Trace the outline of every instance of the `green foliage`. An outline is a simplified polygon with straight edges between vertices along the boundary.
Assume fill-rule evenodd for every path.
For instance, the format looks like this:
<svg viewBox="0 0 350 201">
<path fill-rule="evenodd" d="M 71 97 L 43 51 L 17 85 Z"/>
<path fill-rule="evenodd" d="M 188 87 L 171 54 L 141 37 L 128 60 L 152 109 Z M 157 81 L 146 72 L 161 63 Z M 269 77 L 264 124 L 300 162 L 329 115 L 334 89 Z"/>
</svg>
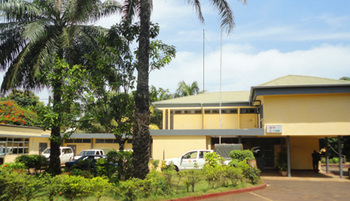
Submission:
<svg viewBox="0 0 350 201">
<path fill-rule="evenodd" d="M 158 167 L 160 163 L 160 160 L 154 160 L 151 162 L 153 170 L 156 170 Z"/>
<path fill-rule="evenodd" d="M 195 191 L 195 187 L 196 183 L 197 183 L 201 180 L 201 176 L 202 176 L 200 171 L 199 170 L 195 170 L 191 169 L 193 170 L 185 170 L 184 173 L 184 182 L 186 186 L 187 190 L 188 193 L 189 191 L 189 187 L 191 187 L 193 193 Z"/>
<path fill-rule="evenodd" d="M 123 200 L 129 201 L 136 200 L 147 196 L 148 194 L 149 193 L 144 190 L 145 185 L 145 181 L 137 178 L 133 178 L 128 180 L 120 182 L 116 191 L 116 195 L 117 194 L 121 196 Z"/>
<path fill-rule="evenodd" d="M 243 176 L 242 174 L 243 172 L 241 168 L 239 168 L 231 166 L 226 166 L 225 175 L 231 182 L 231 183 L 233 186 L 237 186 L 238 182 L 242 180 Z"/>
<path fill-rule="evenodd" d="M 217 167 L 221 165 L 224 160 L 224 158 L 219 155 L 215 152 L 211 152 L 213 153 L 207 153 L 205 156 L 205 165 L 203 166 L 207 167 L 205 166 L 213 167 Z"/>
<path fill-rule="evenodd" d="M 249 150 L 234 150 L 230 152 L 230 158 L 234 159 L 238 159 L 236 160 L 240 161 L 252 159 L 255 159 L 253 152 Z"/>
<path fill-rule="evenodd" d="M 339 163 L 339 158 L 338 157 L 334 157 L 331 159 L 331 163 Z"/>
<path fill-rule="evenodd" d="M 95 177 L 90 180 L 91 186 L 90 192 L 99 200 L 104 195 L 105 195 L 112 190 L 112 184 L 108 182 L 108 179 L 101 177 Z"/>
<path fill-rule="evenodd" d="M 6 97 L 1 98 L 0 100 L 7 101 L 11 100 L 13 101 L 21 107 L 28 109 L 36 110 L 35 109 L 35 107 L 38 106 L 42 106 L 43 104 L 43 103 L 39 101 L 39 97 L 34 94 L 33 92 L 29 91 L 24 91 L 15 89 L 13 90 L 12 90 L 10 94 Z"/>
<path fill-rule="evenodd" d="M 44 156 L 40 155 L 21 155 L 16 158 L 16 162 L 22 163 L 24 164 L 26 169 L 28 169 L 28 173 L 30 168 L 34 168 L 35 173 L 37 173 L 37 170 L 41 170 L 46 169 L 47 163 L 46 159 Z"/>
<path fill-rule="evenodd" d="M 281 150 L 278 154 L 277 159 L 278 170 L 279 169 L 281 171 L 286 171 L 288 167 L 287 162 L 287 153 L 285 148 L 283 146 Z"/>
<path fill-rule="evenodd" d="M 107 153 L 107 158 L 103 159 L 99 159 L 96 164 L 96 169 L 98 177 L 99 176 L 106 176 L 109 180 L 109 181 L 114 183 L 119 181 L 120 180 L 125 180 L 129 179 L 132 175 L 132 152 L 130 151 L 119 151 L 113 150 Z"/>
<path fill-rule="evenodd" d="M 181 97 L 186 96 L 195 95 L 199 93 L 199 89 L 197 81 L 196 81 L 191 84 L 187 85 L 184 80 L 178 83 L 178 90 L 177 88 L 175 95 L 174 93 L 174 97 Z"/>
<path fill-rule="evenodd" d="M 58 194 L 61 194 L 66 198 L 70 200 L 81 199 L 88 197 L 92 188 L 92 183 L 87 179 L 81 176 L 60 175 L 61 182 L 61 192 Z"/>
</svg>

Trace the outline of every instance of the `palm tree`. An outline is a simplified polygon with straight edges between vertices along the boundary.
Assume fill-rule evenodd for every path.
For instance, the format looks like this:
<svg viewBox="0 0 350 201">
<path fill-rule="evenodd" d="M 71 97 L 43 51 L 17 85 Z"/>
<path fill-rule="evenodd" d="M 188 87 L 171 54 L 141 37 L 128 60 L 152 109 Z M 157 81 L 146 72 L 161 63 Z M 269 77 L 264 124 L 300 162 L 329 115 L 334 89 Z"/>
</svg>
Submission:
<svg viewBox="0 0 350 201">
<path fill-rule="evenodd" d="M 186 81 L 182 81 L 177 85 L 179 85 L 174 96 L 176 97 L 180 97 L 185 96 L 194 95 L 199 93 L 199 89 L 197 81 L 195 81 L 190 85 L 188 85 L 184 82 Z"/>
<path fill-rule="evenodd" d="M 140 22 L 139 49 L 138 54 L 138 65 L 137 69 L 138 73 L 137 80 L 137 89 L 135 97 L 136 110 L 135 111 L 135 120 L 133 138 L 133 151 L 134 156 L 133 160 L 134 172 L 134 176 L 141 179 L 145 177 L 149 171 L 148 165 L 150 154 L 151 137 L 149 130 L 150 117 L 149 104 L 149 63 L 150 25 L 151 10 L 152 0 L 124 0 L 124 11 L 127 19 L 132 19 L 132 15 L 139 12 Z M 227 31 L 230 32 L 234 25 L 234 20 L 232 11 L 227 1 L 228 0 L 209 0 L 212 4 L 219 12 L 222 19 L 221 26 L 223 27 L 227 27 Z M 203 22 L 204 20 L 201 10 L 201 5 L 199 0 L 188 0 L 187 2 L 195 7 L 199 20 Z"/>
<path fill-rule="evenodd" d="M 118 2 L 111 0 L 102 1 L 95 0 L 0 0 L 0 11 L 4 17 L 4 23 L 0 23 L 0 70 L 7 71 L 1 86 L 1 91 L 5 92 L 11 89 L 21 87 L 25 89 L 39 89 L 47 84 L 44 72 L 52 72 L 59 77 L 63 72 L 53 66 L 56 57 L 62 58 L 66 59 L 69 64 L 76 64 L 82 62 L 81 58 L 84 53 L 94 49 L 96 43 L 95 38 L 101 34 L 105 30 L 95 26 L 87 25 L 87 23 L 96 21 L 102 17 L 119 12 L 121 8 Z M 59 107 L 62 97 L 62 89 L 63 79 L 59 79 L 56 83 L 52 84 L 54 113 L 59 114 L 54 120 L 51 132 L 51 138 L 50 143 L 51 149 L 49 169 L 54 174 L 60 174 L 59 147 L 62 141 L 60 134 L 60 130 L 62 114 Z"/>
</svg>

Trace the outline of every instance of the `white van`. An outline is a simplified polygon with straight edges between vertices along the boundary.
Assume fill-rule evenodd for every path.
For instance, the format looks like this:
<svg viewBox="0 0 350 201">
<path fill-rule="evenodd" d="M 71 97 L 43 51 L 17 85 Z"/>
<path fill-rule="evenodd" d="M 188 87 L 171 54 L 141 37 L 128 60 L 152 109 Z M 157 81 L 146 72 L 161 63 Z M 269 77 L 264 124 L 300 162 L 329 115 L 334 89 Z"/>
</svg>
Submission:
<svg viewBox="0 0 350 201">
<path fill-rule="evenodd" d="M 67 162 L 72 160 L 74 156 L 73 149 L 70 147 L 60 147 L 60 154 L 59 159 L 60 157 L 60 162 L 61 164 L 65 164 Z M 51 149 L 49 148 L 51 147 L 49 147 L 45 149 L 42 153 L 43 156 L 47 158 L 48 161 L 50 157 L 50 155 Z"/>
<path fill-rule="evenodd" d="M 80 152 L 77 156 L 74 156 L 74 160 L 76 160 L 82 157 L 82 156 L 89 155 L 105 155 L 103 150 L 101 149 L 87 149 L 89 150 L 84 150 Z"/>
</svg>

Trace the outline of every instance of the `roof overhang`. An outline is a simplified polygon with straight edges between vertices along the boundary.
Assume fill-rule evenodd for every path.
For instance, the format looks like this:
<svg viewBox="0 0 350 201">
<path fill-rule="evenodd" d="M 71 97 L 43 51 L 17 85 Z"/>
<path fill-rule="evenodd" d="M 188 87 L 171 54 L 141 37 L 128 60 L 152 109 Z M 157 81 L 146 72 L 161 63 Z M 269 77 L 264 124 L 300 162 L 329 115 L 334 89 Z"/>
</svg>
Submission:
<svg viewBox="0 0 350 201">
<path fill-rule="evenodd" d="M 218 103 L 220 102 L 208 103 L 159 103 L 153 103 L 153 104 L 157 109 L 164 108 L 192 108 L 211 107 L 223 107 L 242 106 L 250 106 L 250 104 L 247 100 L 247 102 L 226 102 Z"/>
<path fill-rule="evenodd" d="M 250 102 L 254 101 L 255 100 L 257 96 L 270 95 L 286 95 L 307 94 L 317 94 L 338 93 L 350 93 L 350 85 L 348 84 L 333 84 L 329 85 L 330 84 L 326 85 L 298 85 L 286 86 L 288 85 L 280 86 L 259 86 L 251 87 L 250 98 Z"/>
<path fill-rule="evenodd" d="M 154 136 L 203 136 L 220 137 L 218 136 L 224 137 L 228 137 L 249 136 L 263 136 L 264 134 L 264 129 L 262 128 L 255 128 L 251 129 L 200 129 L 180 130 L 150 130 L 151 135 Z"/>
</svg>

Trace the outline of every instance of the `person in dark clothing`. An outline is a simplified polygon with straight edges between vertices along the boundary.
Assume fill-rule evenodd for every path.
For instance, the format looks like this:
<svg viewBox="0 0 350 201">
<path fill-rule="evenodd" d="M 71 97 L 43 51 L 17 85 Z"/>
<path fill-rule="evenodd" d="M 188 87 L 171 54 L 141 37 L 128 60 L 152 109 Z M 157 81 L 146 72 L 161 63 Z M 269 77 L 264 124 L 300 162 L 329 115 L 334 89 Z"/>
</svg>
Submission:
<svg viewBox="0 0 350 201">
<path fill-rule="evenodd" d="M 319 153 L 315 152 L 317 151 L 315 149 L 312 154 L 313 167 L 313 171 L 315 172 L 319 172 L 318 165 L 320 160 L 320 156 L 321 157 Z"/>
</svg>

